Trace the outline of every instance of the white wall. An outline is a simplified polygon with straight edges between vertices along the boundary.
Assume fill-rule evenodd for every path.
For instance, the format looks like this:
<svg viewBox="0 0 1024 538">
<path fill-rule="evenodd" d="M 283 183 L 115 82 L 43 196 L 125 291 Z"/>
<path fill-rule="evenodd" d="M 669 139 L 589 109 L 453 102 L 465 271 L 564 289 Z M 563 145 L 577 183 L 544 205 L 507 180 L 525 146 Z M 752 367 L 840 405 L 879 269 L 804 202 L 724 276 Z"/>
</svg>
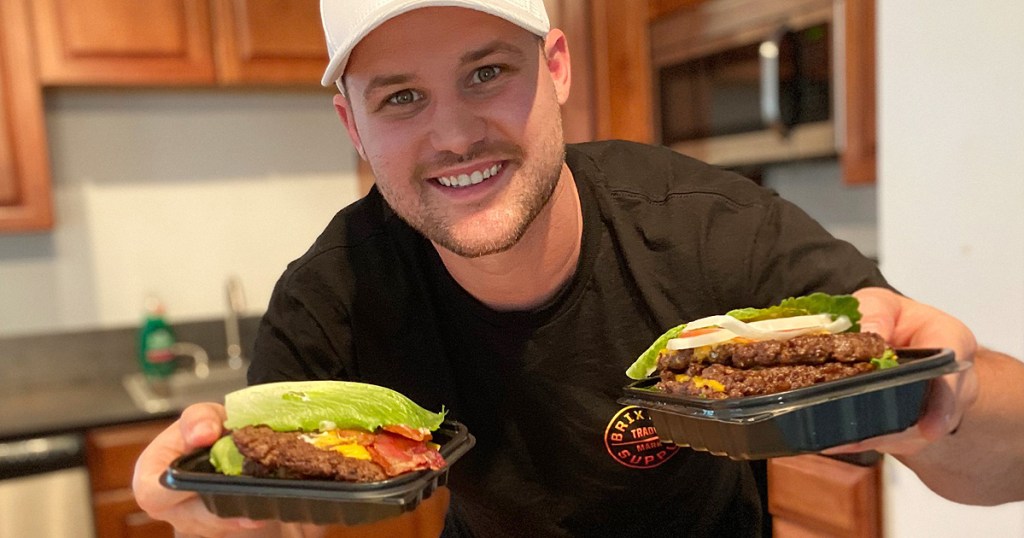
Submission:
<svg viewBox="0 0 1024 538">
<path fill-rule="evenodd" d="M 879 102 L 880 156 L 879 207 L 880 255 L 886 276 L 905 293 L 957 315 L 973 328 L 981 343 L 1024 358 L 1024 204 L 1024 4 L 1018 0 L 967 2 L 924 0 L 879 0 Z M 991 508 L 967 507 L 944 501 L 923 487 L 911 472 L 889 459 L 885 477 L 886 528 L 888 537 L 1024 536 L 1024 504 Z M 982 456 L 963 453 L 964 466 Z"/>
<path fill-rule="evenodd" d="M 305 250 L 336 211 L 358 197 L 355 154 L 333 109 L 329 92 L 322 91 L 172 90 L 63 90 L 47 93 L 46 110 L 54 180 L 56 227 L 50 234 L 0 235 L 0 336 L 6 335 L 131 325 L 138 323 L 145 294 L 155 292 L 165 300 L 171 320 L 212 319 L 225 314 L 224 281 L 230 273 L 241 277 L 251 313 L 262 313 L 274 283 L 286 264 Z"/>
</svg>

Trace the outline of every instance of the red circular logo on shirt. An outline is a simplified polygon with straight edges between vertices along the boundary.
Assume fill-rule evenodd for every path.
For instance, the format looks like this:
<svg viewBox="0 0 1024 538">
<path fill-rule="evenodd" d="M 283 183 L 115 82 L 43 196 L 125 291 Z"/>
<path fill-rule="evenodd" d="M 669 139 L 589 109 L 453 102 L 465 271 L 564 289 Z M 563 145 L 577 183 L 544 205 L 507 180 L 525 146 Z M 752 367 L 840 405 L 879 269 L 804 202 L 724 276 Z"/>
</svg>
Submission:
<svg viewBox="0 0 1024 538">
<path fill-rule="evenodd" d="M 647 410 L 634 406 L 627 406 L 618 412 L 610 421 L 605 431 L 604 440 L 607 451 L 618 463 L 631 468 L 644 469 L 656 468 L 678 452 L 679 447 L 675 445 L 663 444 L 660 440 Z"/>
</svg>

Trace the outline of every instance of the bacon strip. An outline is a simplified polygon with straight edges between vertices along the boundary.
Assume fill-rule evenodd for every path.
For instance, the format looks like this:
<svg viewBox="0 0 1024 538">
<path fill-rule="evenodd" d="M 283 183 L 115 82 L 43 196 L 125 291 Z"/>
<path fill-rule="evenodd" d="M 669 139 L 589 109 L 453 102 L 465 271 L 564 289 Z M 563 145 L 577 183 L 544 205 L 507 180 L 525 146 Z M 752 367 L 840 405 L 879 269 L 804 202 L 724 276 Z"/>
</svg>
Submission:
<svg viewBox="0 0 1024 538">
<path fill-rule="evenodd" d="M 376 435 L 376 439 L 372 446 L 368 447 L 372 460 L 383 468 L 388 476 L 396 476 L 407 472 L 427 469 L 438 470 L 443 468 L 447 464 L 438 451 L 429 447 L 422 441 L 415 441 L 406 437 L 383 431 Z"/>
</svg>

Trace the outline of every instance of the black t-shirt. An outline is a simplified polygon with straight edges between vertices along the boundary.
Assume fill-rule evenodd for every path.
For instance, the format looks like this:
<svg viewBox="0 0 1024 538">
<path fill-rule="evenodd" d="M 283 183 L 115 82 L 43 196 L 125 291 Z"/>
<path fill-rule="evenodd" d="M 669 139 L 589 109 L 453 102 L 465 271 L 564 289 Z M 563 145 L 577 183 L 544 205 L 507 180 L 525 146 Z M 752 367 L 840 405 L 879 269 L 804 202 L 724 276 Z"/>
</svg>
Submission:
<svg viewBox="0 0 1024 538">
<path fill-rule="evenodd" d="M 479 536 L 748 536 L 760 534 L 763 507 L 749 464 L 686 449 L 659 445 L 644 410 L 618 405 L 628 365 L 664 330 L 687 320 L 749 306 L 767 306 L 782 299 L 817 291 L 844 293 L 885 282 L 872 261 L 830 235 L 798 208 L 750 181 L 661 148 L 615 141 L 567 146 L 566 158 L 580 193 L 584 225 L 581 258 L 573 278 L 549 303 L 530 311 L 498 312 L 478 302 L 449 276 L 431 244 L 394 215 L 377 191 L 339 212 L 308 252 L 290 265 L 276 286 L 257 338 L 249 383 L 296 379 L 352 379 L 393 387 L 432 411 L 445 407 L 476 436 L 477 445 L 452 468 L 450 480 L 458 523 Z"/>
</svg>

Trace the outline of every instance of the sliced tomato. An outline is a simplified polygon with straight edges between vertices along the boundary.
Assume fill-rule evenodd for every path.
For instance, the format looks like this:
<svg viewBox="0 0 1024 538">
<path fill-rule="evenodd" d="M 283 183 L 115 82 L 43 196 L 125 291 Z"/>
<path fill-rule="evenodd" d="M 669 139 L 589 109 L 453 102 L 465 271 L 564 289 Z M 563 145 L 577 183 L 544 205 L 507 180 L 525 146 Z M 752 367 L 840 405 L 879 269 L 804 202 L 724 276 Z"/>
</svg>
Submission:
<svg viewBox="0 0 1024 538">
<path fill-rule="evenodd" d="M 692 330 L 687 330 L 685 329 L 678 334 L 676 338 L 686 338 L 700 335 L 705 334 L 713 333 L 722 330 L 718 327 L 707 327 L 705 328 L 700 328 Z"/>
<path fill-rule="evenodd" d="M 686 333 L 681 334 L 678 338 L 671 339 L 667 342 L 666 347 L 671 350 L 680 350 L 691 349 L 723 343 L 736 338 L 737 334 L 725 329 L 716 328 L 712 330 L 707 330 L 701 329 Z"/>
</svg>

